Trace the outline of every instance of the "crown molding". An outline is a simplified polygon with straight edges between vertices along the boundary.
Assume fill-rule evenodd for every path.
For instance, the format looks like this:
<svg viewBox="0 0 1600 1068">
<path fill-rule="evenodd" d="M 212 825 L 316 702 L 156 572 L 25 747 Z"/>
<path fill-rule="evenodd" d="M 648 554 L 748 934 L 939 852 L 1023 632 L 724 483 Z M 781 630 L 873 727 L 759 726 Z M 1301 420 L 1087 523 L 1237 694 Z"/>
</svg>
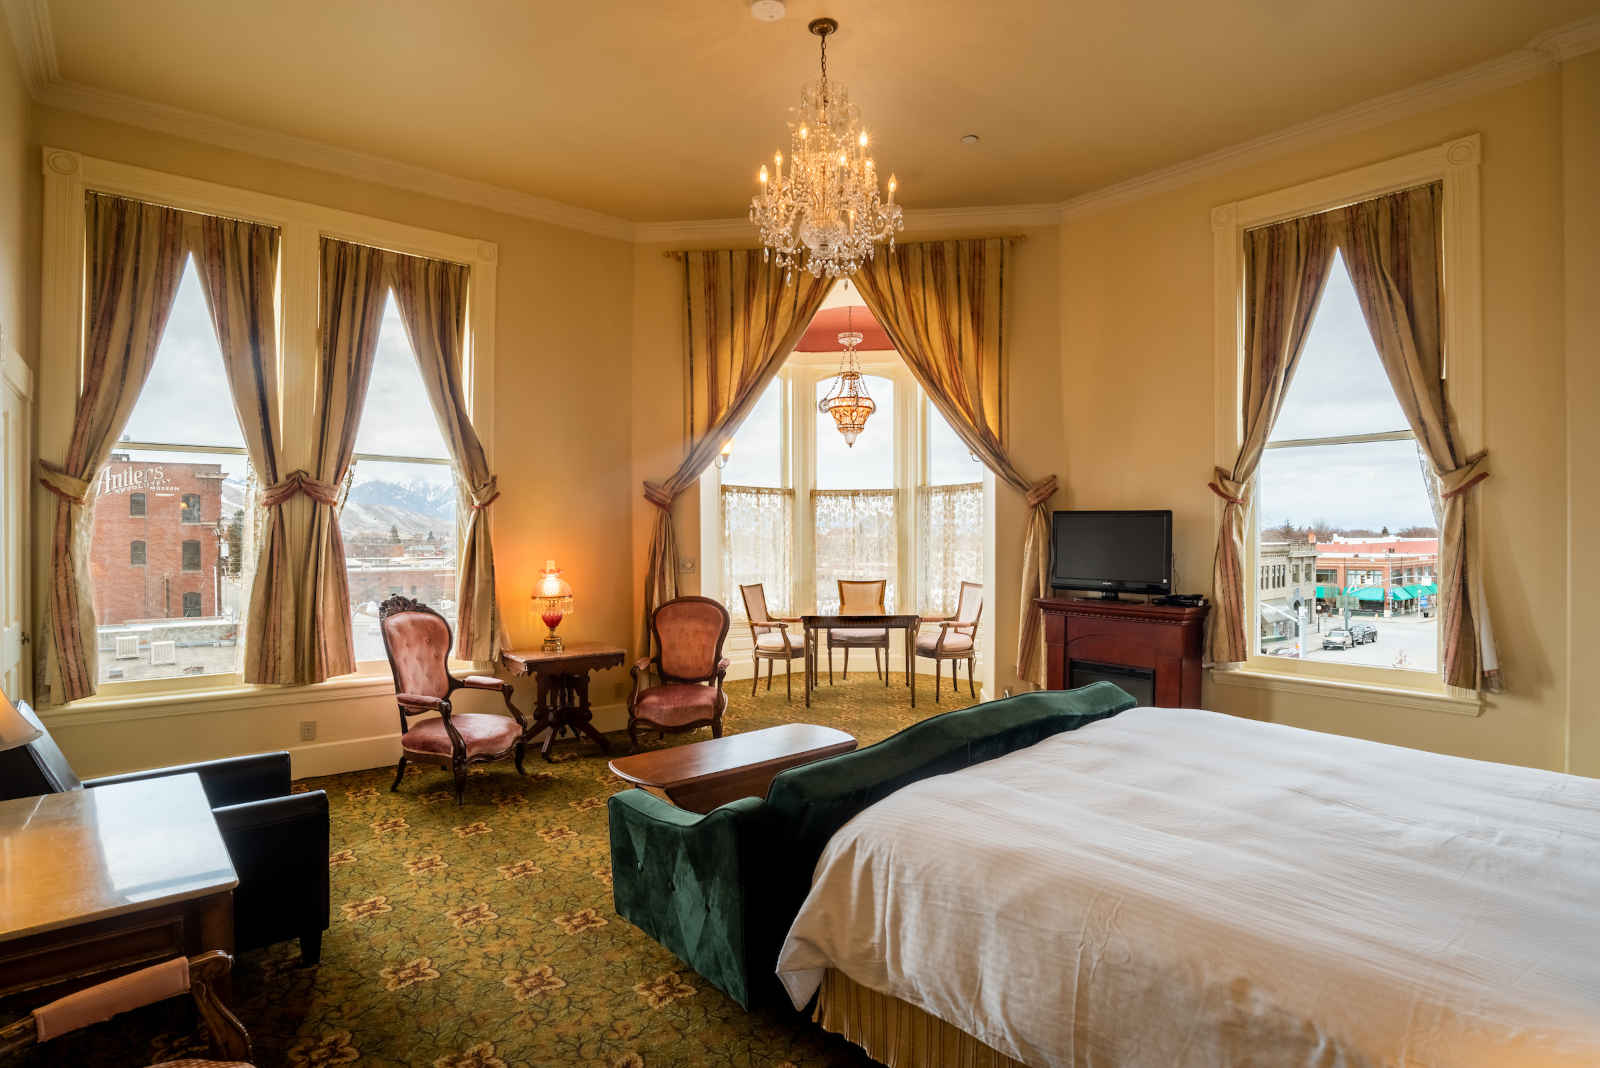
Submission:
<svg viewBox="0 0 1600 1068">
<path fill-rule="evenodd" d="M 640 223 L 425 167 L 66 81 L 60 75 L 47 0 L 0 0 L 30 93 L 40 104 L 174 136 L 619 240 L 643 243 L 718 242 L 749 239 L 749 223 L 743 218 Z M 1347 107 L 1336 112 L 1055 203 L 905 211 L 908 234 L 990 227 L 1051 225 L 1203 179 L 1529 79 L 1565 61 L 1600 49 L 1600 16 L 1592 16 L 1543 33 L 1518 50 L 1455 73 Z"/>
<path fill-rule="evenodd" d="M 30 94 L 36 98 L 44 88 L 60 80 L 56 49 L 47 0 L 1 0 L 25 84 Z"/>
</svg>

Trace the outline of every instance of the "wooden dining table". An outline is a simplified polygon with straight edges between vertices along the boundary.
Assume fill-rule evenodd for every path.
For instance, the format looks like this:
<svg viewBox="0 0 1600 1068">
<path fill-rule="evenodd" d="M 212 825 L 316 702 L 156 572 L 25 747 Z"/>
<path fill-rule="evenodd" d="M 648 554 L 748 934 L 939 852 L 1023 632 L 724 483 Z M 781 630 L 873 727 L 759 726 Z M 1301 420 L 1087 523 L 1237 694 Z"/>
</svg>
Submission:
<svg viewBox="0 0 1600 1068">
<path fill-rule="evenodd" d="M 804 634 L 805 664 L 805 705 L 810 708 L 812 689 L 817 683 L 818 655 L 821 635 L 831 629 L 898 629 L 904 632 L 906 683 L 910 690 L 912 708 L 916 706 L 916 694 L 914 682 L 916 636 L 922 618 L 916 613 L 860 613 L 856 614 L 814 614 L 801 616 Z M 884 672 L 887 680 L 888 669 L 886 656 Z"/>
</svg>

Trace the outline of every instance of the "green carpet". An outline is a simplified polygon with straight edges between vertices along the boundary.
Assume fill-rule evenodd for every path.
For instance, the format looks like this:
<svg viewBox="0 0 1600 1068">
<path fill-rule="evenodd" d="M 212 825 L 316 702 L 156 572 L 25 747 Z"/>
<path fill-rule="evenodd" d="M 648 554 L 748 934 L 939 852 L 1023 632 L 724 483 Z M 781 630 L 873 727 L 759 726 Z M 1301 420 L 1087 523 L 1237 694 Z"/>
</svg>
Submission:
<svg viewBox="0 0 1600 1068">
<path fill-rule="evenodd" d="M 454 805 L 447 774 L 436 768 L 410 768 L 398 793 L 389 793 L 392 768 L 307 780 L 303 786 L 327 790 L 331 809 L 331 922 L 319 967 L 301 968 L 295 942 L 243 954 L 236 960 L 233 1008 L 252 1033 L 258 1065 L 417 1065 L 438 1068 L 512 1068 L 520 1065 L 697 1066 L 870 1065 L 858 1050 L 795 1014 L 747 1013 L 612 910 L 605 799 L 621 787 L 592 743 L 563 741 L 550 765 L 531 755 L 522 778 L 509 761 L 472 771 L 464 807 Z M 925 680 L 913 711 L 903 684 L 886 688 L 868 678 L 821 689 L 810 711 L 799 698 L 785 704 L 781 673 L 772 692 L 751 698 L 748 681 L 732 683 L 725 727 L 730 733 L 801 720 L 839 727 L 868 745 L 932 713 L 971 703 L 965 694 L 936 706 Z M 133 1013 L 45 1046 L 21 1063 L 33 1065 L 132 1065 L 201 1052 L 205 1042 L 186 999 Z M 704 730 L 667 738 L 672 745 L 710 736 Z M 626 751 L 626 735 L 612 735 L 614 752 Z"/>
</svg>

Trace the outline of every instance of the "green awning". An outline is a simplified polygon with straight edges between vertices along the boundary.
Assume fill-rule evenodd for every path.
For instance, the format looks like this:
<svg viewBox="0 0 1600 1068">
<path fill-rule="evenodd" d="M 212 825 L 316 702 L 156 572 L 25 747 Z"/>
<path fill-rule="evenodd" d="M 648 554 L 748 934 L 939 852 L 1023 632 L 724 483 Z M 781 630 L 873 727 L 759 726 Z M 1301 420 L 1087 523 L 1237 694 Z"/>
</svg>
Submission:
<svg viewBox="0 0 1600 1068">
<path fill-rule="evenodd" d="M 1349 591 L 1360 601 L 1381 601 L 1385 599 L 1385 592 L 1383 587 L 1370 586 L 1366 587 L 1353 588 Z"/>
<path fill-rule="evenodd" d="M 1417 596 L 1423 596 L 1436 597 L 1438 593 L 1437 585 L 1432 583 L 1410 587 Z"/>
<path fill-rule="evenodd" d="M 1391 589 L 1390 595 L 1392 600 L 1397 601 L 1406 601 L 1413 600 L 1415 596 L 1408 587 L 1402 586 L 1396 586 Z"/>
<path fill-rule="evenodd" d="M 1330 587 L 1319 585 L 1315 587 L 1315 597 L 1320 599 L 1330 596 Z"/>
</svg>

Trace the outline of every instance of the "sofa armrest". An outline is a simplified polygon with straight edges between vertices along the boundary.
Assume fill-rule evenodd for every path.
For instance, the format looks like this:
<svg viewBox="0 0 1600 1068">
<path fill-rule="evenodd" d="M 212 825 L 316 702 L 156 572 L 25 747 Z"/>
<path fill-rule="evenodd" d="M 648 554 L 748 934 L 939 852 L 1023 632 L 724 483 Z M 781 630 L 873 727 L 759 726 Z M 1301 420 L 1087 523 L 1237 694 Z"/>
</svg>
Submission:
<svg viewBox="0 0 1600 1068">
<path fill-rule="evenodd" d="M 270 799 L 216 808 L 213 813 L 240 882 L 234 893 L 236 949 L 244 950 L 296 937 L 314 946 L 329 923 L 329 806 L 325 791 L 317 790 Z"/>
<path fill-rule="evenodd" d="M 712 984 L 746 1008 L 765 997 L 774 980 L 775 957 L 762 968 L 749 957 L 752 903 L 746 895 L 762 895 L 761 863 L 749 855 L 759 835 L 751 832 L 762 822 L 763 800 L 744 797 L 703 815 L 681 809 L 644 790 L 632 789 L 613 795 L 608 802 L 614 905 L 617 912 L 682 959 Z"/>
<path fill-rule="evenodd" d="M 212 807 L 286 796 L 291 790 L 291 769 L 290 756 L 285 750 L 161 768 L 88 780 L 83 785 L 87 788 L 126 782 L 132 782 L 193 772 L 199 774 L 203 788 Z"/>
</svg>

